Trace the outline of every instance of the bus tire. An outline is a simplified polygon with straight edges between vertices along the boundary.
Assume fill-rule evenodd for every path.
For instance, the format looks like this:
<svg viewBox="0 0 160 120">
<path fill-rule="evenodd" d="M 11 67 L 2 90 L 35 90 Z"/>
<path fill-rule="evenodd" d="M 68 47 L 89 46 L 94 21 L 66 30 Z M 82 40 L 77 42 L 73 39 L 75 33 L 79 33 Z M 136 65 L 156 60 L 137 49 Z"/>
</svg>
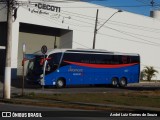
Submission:
<svg viewBox="0 0 160 120">
<path fill-rule="evenodd" d="M 114 87 L 118 87 L 118 78 L 114 77 L 113 79 L 112 77 L 112 86 Z"/>
<path fill-rule="evenodd" d="M 126 87 L 127 85 L 127 79 L 124 77 L 122 77 L 119 82 L 120 87 Z"/>
<path fill-rule="evenodd" d="M 65 86 L 65 80 L 63 79 L 58 79 L 56 83 L 56 87 L 59 88 L 64 88 Z"/>
</svg>

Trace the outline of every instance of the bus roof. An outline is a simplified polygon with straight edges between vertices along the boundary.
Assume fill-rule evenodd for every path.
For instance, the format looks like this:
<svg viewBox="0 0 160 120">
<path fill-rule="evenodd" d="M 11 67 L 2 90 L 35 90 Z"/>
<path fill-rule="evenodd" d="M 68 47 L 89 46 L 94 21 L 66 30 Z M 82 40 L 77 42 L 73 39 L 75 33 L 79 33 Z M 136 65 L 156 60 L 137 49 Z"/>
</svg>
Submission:
<svg viewBox="0 0 160 120">
<path fill-rule="evenodd" d="M 117 52 L 104 50 L 98 49 L 49 49 L 46 54 L 46 55 L 50 55 L 51 54 L 60 52 L 67 53 L 85 53 L 100 54 L 104 54 L 119 55 L 129 55 L 132 56 L 130 55 L 135 56 L 139 56 L 139 54 L 135 53 L 129 53 Z M 40 51 L 36 52 L 34 54 L 38 55 L 42 55 L 44 54 Z"/>
</svg>

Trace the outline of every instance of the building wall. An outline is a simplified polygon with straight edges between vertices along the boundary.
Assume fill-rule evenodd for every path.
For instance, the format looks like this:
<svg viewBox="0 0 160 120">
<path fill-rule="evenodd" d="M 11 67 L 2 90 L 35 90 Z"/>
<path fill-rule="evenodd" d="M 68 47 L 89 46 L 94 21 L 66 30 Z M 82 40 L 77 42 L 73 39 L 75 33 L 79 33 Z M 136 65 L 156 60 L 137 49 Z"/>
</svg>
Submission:
<svg viewBox="0 0 160 120">
<path fill-rule="evenodd" d="M 17 61 L 18 65 L 18 69 L 17 74 L 20 75 L 22 74 L 22 61 L 23 57 L 22 48 L 23 44 L 26 44 L 26 52 L 27 54 L 31 54 L 35 52 L 40 50 L 43 45 L 46 45 L 48 49 L 54 49 L 55 36 L 51 36 L 36 34 L 28 33 L 20 32 L 19 35 L 18 52 Z M 59 46 L 59 37 L 56 37 L 56 44 L 58 48 Z M 26 64 L 27 66 L 27 63 Z"/>
<path fill-rule="evenodd" d="M 145 65 L 149 66 L 154 66 L 160 73 L 160 63 L 159 65 L 160 58 L 159 54 L 160 48 L 160 21 L 154 18 L 148 17 L 127 12 L 123 10 L 123 12 L 115 14 L 98 32 L 96 38 L 96 49 L 105 49 L 111 51 L 115 51 L 131 53 L 139 53 L 141 57 L 142 70 Z M 56 2 L 49 5 L 57 6 L 61 8 L 61 12 L 50 11 L 50 10 L 39 9 L 33 5 L 23 6 L 18 8 L 18 10 L 16 22 L 28 23 L 33 24 L 44 26 L 48 26 L 61 29 L 69 30 L 73 31 L 72 36 L 73 34 L 72 40 L 72 48 L 92 48 L 95 23 L 95 18 L 97 9 L 99 9 L 98 22 L 98 27 L 103 24 L 106 20 L 114 14 L 118 10 L 105 7 L 84 2 L 70 2 L 64 3 Z M 17 31 L 13 37 L 17 42 Z M 15 29 L 19 28 L 18 24 L 15 24 Z M 63 40 L 61 41 L 65 41 L 65 36 L 62 36 Z M 13 42 L 13 46 L 18 43 Z M 160 74 L 157 78 L 160 79 Z M 40 12 L 40 10 L 45 13 Z M 69 37 L 67 35 L 66 39 Z M 16 59 L 17 57 L 13 58 Z M 12 65 L 13 66 L 17 64 Z"/>
<path fill-rule="evenodd" d="M 7 9 L 5 4 L 0 4 L 0 9 L 1 7 L 0 14 L 0 22 L 8 21 L 7 20 Z"/>
<path fill-rule="evenodd" d="M 153 10 L 151 11 L 150 12 L 150 17 L 152 17 L 156 19 L 160 20 L 160 10 Z"/>
<path fill-rule="evenodd" d="M 61 33 L 60 42 L 59 48 L 72 48 L 73 38 L 73 31 L 63 31 L 63 33 Z"/>
</svg>

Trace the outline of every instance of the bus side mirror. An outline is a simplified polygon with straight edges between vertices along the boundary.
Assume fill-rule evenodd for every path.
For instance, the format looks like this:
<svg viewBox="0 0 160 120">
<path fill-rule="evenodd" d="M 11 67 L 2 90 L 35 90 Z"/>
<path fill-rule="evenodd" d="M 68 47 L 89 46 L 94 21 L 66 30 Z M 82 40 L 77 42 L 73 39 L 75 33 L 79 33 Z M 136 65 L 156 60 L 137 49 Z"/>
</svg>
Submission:
<svg viewBox="0 0 160 120">
<path fill-rule="evenodd" d="M 40 61 L 40 65 L 43 65 L 45 61 L 48 61 L 52 59 L 50 58 L 42 58 Z"/>
</svg>

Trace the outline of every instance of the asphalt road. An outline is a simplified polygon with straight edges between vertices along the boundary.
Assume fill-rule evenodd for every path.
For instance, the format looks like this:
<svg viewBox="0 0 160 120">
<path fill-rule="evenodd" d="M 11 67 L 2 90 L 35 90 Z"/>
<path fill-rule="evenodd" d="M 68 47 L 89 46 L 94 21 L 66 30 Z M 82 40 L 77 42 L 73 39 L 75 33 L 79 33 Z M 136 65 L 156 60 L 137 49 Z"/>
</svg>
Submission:
<svg viewBox="0 0 160 120">
<path fill-rule="evenodd" d="M 41 113 L 38 115 L 43 116 L 37 119 L 40 120 L 38 119 L 42 120 L 108 120 L 106 119 L 113 120 L 139 120 L 152 120 L 150 119 L 158 120 L 159 117 L 125 117 L 112 117 L 108 116 L 112 113 L 108 113 L 106 110 L 106 117 L 105 115 L 105 111 L 103 111 L 103 117 L 98 116 L 94 115 L 97 113 L 97 115 L 99 111 L 85 111 L 74 109 L 59 108 L 41 107 L 37 106 L 21 105 L 10 104 L 4 103 L 0 103 L 0 118 L 1 120 L 4 119 L 4 120 L 7 118 L 3 118 L 1 117 L 3 113 L 1 112 L 11 112 L 11 115 L 13 119 L 20 120 L 24 119 L 27 120 L 31 120 L 34 118 L 25 118 L 17 117 L 15 113 L 21 113 L 19 114 L 25 113 L 28 117 L 28 113 Z M 132 114 L 134 114 L 133 112 Z M 93 118 L 92 116 L 93 114 Z"/>
<path fill-rule="evenodd" d="M 0 114 L 5 111 L 6 112 L 11 112 L 12 116 L 12 118 L 16 118 L 15 117 L 15 114 L 13 113 L 40 113 L 39 116 L 43 116 L 41 117 L 46 119 L 50 117 L 51 118 L 53 119 L 51 120 L 75 120 L 76 117 L 76 120 L 104 120 L 107 118 L 101 117 L 90 117 L 92 116 L 86 117 L 82 117 L 79 115 L 83 115 L 86 111 L 79 110 L 75 109 L 57 108 L 45 107 L 34 106 L 28 105 L 20 105 L 12 104 L 0 103 Z M 20 117 L 16 117 L 17 118 L 21 118 Z M 40 117 L 37 119 L 42 118 Z M 73 118 L 72 116 L 73 113 Z M 22 120 L 22 118 L 20 119 Z"/>
<path fill-rule="evenodd" d="M 71 86 L 68 88 L 59 89 L 53 88 L 44 88 L 44 90 L 39 86 L 25 84 L 25 90 L 24 88 L 25 93 L 31 93 L 29 92 L 40 93 L 71 93 L 75 94 L 78 93 L 82 93 L 105 92 L 117 92 L 132 91 L 151 90 L 160 90 L 160 83 L 158 82 L 156 83 L 142 83 L 130 84 L 125 88 L 113 88 L 109 86 L 91 86 L 93 87 L 87 86 Z M 57 111 L 68 111 L 73 110 L 71 111 L 75 111 L 77 110 L 70 109 L 56 108 L 40 107 L 21 105 L 14 105 L 10 104 L 0 103 L 0 111 L 51 111 L 53 112 L 52 114 L 56 113 Z M 38 118 L 44 120 L 42 119 L 48 120 L 46 119 L 57 120 L 108 120 L 106 119 L 113 120 L 132 120 L 136 119 L 145 120 L 149 120 L 152 118 L 140 117 L 129 117 L 131 118 L 125 117 L 108 117 L 106 114 L 106 117 L 61 117 L 45 118 Z M 20 81 L 12 81 L 12 85 L 11 90 L 12 93 L 17 93 L 21 94 L 21 86 Z M 3 83 L 1 79 L 0 84 L 0 97 L 2 97 L 3 89 Z M 154 117 L 154 120 L 159 119 Z M 22 118 L 18 118 L 21 120 L 22 120 Z M 56 112 L 54 112 L 55 110 Z M 63 116 L 63 114 L 61 115 Z M 2 119 L 1 117 L 0 119 Z"/>
</svg>

